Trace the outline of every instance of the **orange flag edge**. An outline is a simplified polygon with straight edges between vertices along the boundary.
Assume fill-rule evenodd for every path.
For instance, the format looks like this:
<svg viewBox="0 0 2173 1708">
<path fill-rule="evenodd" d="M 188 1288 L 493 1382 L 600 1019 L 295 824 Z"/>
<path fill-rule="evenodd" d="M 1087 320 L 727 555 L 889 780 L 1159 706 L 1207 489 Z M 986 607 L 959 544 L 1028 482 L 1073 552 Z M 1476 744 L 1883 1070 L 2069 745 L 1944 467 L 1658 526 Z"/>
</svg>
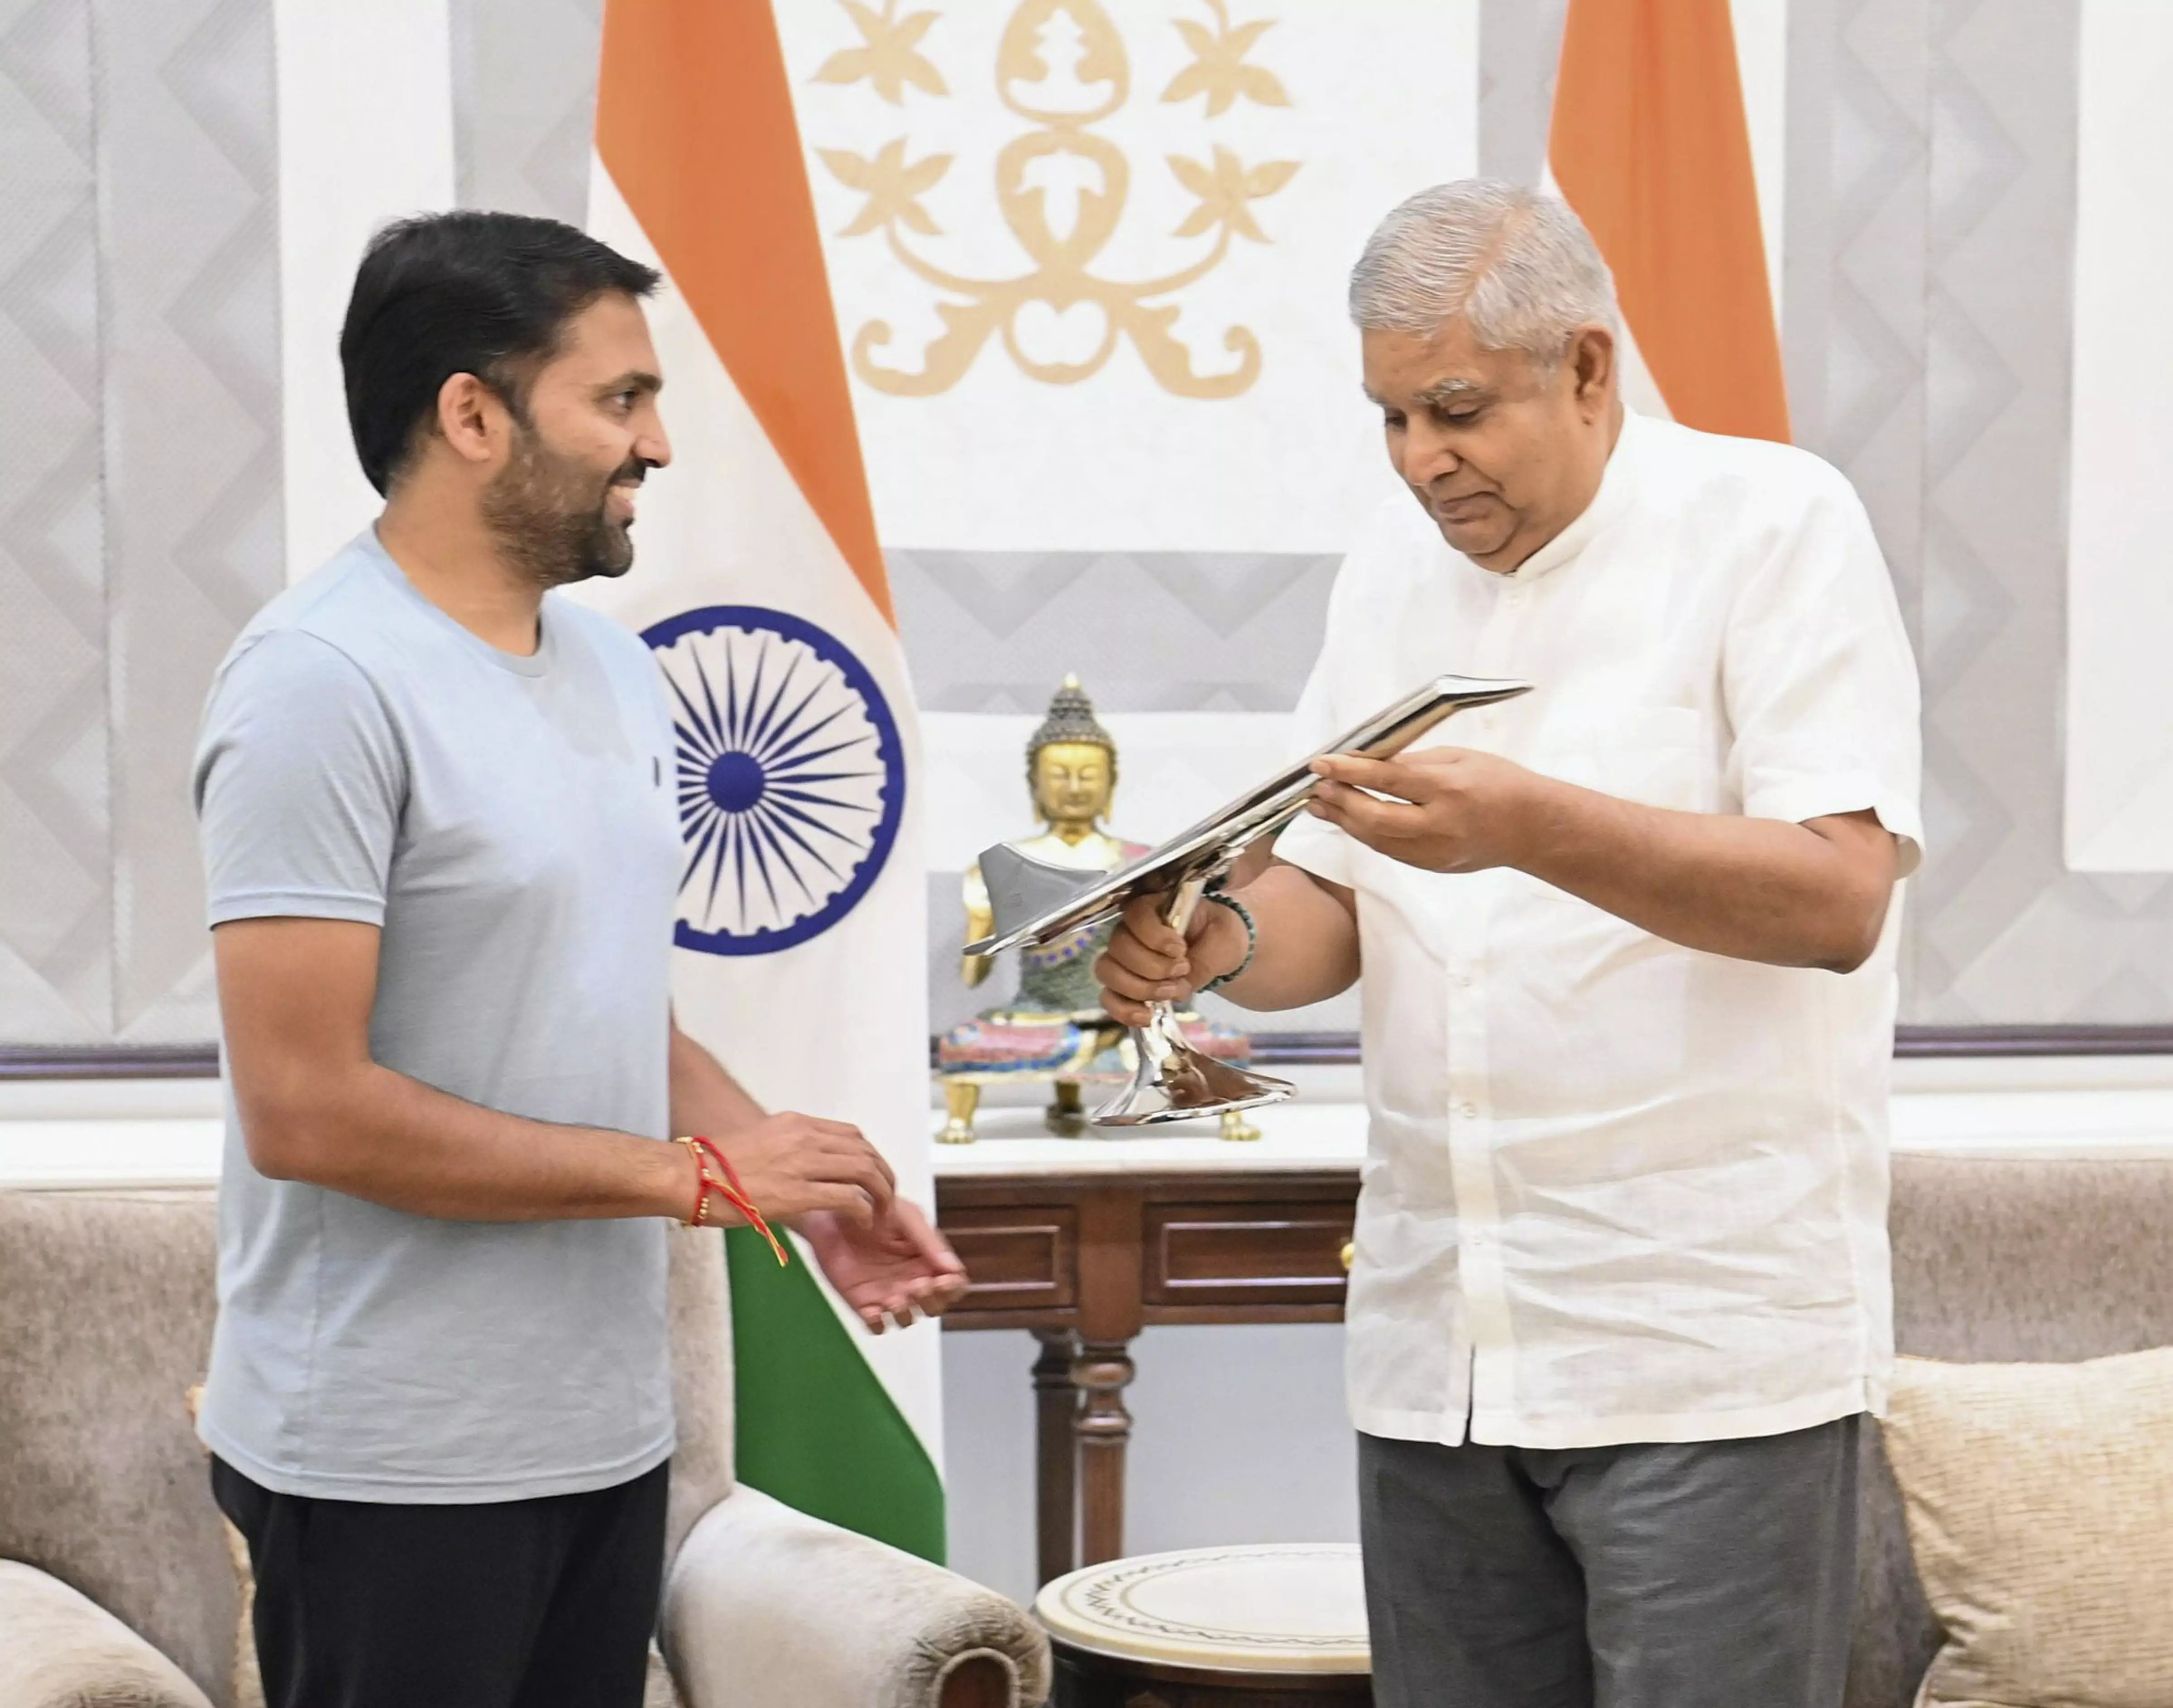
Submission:
<svg viewBox="0 0 2173 1708">
<path fill-rule="evenodd" d="M 1591 232 L 1615 277 L 1619 300 L 1644 358 L 1675 418 L 1695 428 L 1788 442 L 1789 418 L 1728 0 L 1572 0 L 1565 27 L 1548 153 L 1556 181 Z"/>
<path fill-rule="evenodd" d="M 876 530 L 852 401 L 782 50 L 770 5 L 742 0 L 608 0 L 604 23 L 596 120 L 596 151 L 731 377 L 871 601 L 894 629 L 896 617 Z"/>
</svg>

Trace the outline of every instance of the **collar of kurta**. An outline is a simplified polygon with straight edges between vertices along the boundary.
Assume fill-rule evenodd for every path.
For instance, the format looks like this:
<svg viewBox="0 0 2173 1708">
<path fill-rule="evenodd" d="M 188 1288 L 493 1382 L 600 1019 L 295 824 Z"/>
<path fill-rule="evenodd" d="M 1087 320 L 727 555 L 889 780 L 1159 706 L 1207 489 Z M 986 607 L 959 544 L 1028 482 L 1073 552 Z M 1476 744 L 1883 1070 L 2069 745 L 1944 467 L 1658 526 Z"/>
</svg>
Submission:
<svg viewBox="0 0 2173 1708">
<path fill-rule="evenodd" d="M 1599 489 L 1585 509 L 1561 532 L 1513 570 L 1502 574 L 1473 565 L 1491 579 L 1511 585 L 1532 582 L 1577 558 L 1585 547 L 1620 516 L 1629 507 L 1634 487 L 1636 447 L 1647 428 L 1636 412 L 1626 409 L 1621 427 L 1607 462 Z"/>
</svg>

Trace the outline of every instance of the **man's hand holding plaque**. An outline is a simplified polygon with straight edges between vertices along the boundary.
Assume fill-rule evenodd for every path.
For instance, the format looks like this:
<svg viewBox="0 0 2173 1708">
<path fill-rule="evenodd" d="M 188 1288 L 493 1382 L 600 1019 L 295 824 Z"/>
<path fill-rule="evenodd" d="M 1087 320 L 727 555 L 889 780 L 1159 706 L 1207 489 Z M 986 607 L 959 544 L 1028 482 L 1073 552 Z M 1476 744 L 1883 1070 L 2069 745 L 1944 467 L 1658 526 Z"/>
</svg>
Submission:
<svg viewBox="0 0 2173 1708">
<path fill-rule="evenodd" d="M 1148 1024 L 1153 1002 L 1187 1003 L 1203 987 L 1237 972 L 1251 953 L 1251 938 L 1240 918 L 1228 907 L 1211 906 L 1197 909 L 1184 933 L 1162 919 L 1159 897 L 1139 897 L 1126 904 L 1118 928 L 1094 971 L 1103 987 L 1103 1004 L 1113 1017 L 1133 1027 Z M 1232 886 L 1241 886 L 1256 874 L 1233 871 Z M 1244 863 L 1265 866 L 1265 859 Z"/>
<path fill-rule="evenodd" d="M 1312 768 L 1321 779 L 1308 810 L 1376 851 L 1404 865 L 1438 873 L 1464 873 L 1519 863 L 1546 816 L 1548 791 L 1561 786 L 1509 760 L 1468 749 L 1443 746 L 1381 760 L 1349 754 L 1318 758 Z"/>
<path fill-rule="evenodd" d="M 1444 676 L 1406 696 L 1306 760 L 1297 762 L 1153 851 L 1100 879 L 1086 881 L 999 846 L 982 856 L 997 934 L 967 947 L 979 956 L 1114 917 L 1142 923 L 1150 915 L 1164 928 L 1151 950 L 1135 929 L 1129 934 L 1141 970 L 1118 999 L 1136 1005 L 1131 1043 L 1139 1063 L 1132 1086 L 1092 1118 L 1103 1127 L 1154 1124 L 1281 1101 L 1292 1093 L 1287 1083 L 1246 1072 L 1192 1050 L 1170 1024 L 1178 988 L 1206 989 L 1220 973 L 1194 978 L 1188 945 L 1219 943 L 1227 932 L 1227 913 L 1244 930 L 1248 956 L 1254 935 L 1247 910 L 1222 892 L 1265 867 L 1273 837 L 1303 811 L 1326 780 L 1318 762 L 1333 755 L 1388 760 L 1461 708 L 1491 703 L 1529 692 L 1529 683 Z M 1167 970 L 1181 962 L 1184 975 Z"/>
</svg>

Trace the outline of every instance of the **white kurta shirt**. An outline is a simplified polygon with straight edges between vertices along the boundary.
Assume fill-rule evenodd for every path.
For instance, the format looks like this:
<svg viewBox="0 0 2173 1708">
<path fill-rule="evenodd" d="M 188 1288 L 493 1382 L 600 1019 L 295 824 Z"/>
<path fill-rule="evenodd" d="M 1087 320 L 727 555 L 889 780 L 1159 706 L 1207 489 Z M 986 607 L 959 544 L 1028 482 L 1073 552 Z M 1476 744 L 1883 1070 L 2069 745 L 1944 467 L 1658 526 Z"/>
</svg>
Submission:
<svg viewBox="0 0 2173 1708">
<path fill-rule="evenodd" d="M 1453 1443 L 1471 1440 L 1541 1447 L 1731 1438 L 1781 1432 L 1883 1406 L 1891 1359 L 1887 1208 L 1887 1118 L 1899 896 L 1876 953 L 1852 974 L 1777 967 L 1680 947 L 1517 870 L 1440 876 L 1398 864 L 1310 817 L 1284 834 L 1281 856 L 1357 893 L 1362 964 L 1364 1072 L 1371 1120 L 1347 1316 L 1349 1395 L 1356 1425 L 1376 1436 Z M 1656 806 L 1799 822 L 1869 808 L 1901 839 L 1905 875 L 1919 859 L 1919 743 L 1915 669 L 1887 572 L 1862 505 L 1841 475 L 1807 452 L 1630 416 L 1588 512 L 1510 575 L 1489 573 L 1452 549 L 1407 495 L 1383 510 L 1340 572 L 1322 652 L 1297 714 L 1302 741 L 1316 747 L 1438 673 L 1524 678 L 1538 687 L 1521 699 L 1455 717 L 1424 742 L 1488 751 L 1563 780 Z"/>
</svg>

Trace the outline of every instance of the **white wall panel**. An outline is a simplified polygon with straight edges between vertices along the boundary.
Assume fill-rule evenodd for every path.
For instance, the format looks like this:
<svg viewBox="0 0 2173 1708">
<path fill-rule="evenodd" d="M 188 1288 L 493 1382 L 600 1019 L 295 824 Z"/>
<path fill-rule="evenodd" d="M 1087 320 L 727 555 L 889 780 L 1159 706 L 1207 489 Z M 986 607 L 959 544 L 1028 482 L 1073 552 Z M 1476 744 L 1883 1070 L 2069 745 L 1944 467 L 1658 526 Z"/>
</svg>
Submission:
<svg viewBox="0 0 2173 1708">
<path fill-rule="evenodd" d="M 1785 215 L 1788 0 L 1731 0 L 1731 17 L 1751 151 L 1767 272 L 1773 298 L 1776 326 L 1782 325 L 1783 240 Z"/>
<path fill-rule="evenodd" d="M 2173 8 L 2149 0 L 2083 0 L 2074 283 L 2073 428 L 2068 541 L 2065 851 L 2070 870 L 2095 872 L 2173 872 L 2173 484 L 2165 465 L 2173 439 L 2173 394 L 2153 370 L 2150 334 L 2173 295 L 2173 105 L 2165 95 L 2173 69 Z"/>
<path fill-rule="evenodd" d="M 453 105 L 447 0 L 375 0 L 368 7 L 326 0 L 275 0 L 287 574 L 290 582 L 310 573 L 374 516 L 380 503 L 359 471 L 348 431 L 337 345 L 357 266 L 370 235 L 390 218 L 452 207 L 456 194 Z"/>
<path fill-rule="evenodd" d="M 1372 224 L 1405 195 L 1477 170 L 1478 0 L 1358 0 L 1335 5 L 1235 0 L 1226 13 L 1256 78 L 1225 103 L 1182 89 L 1194 52 L 1180 28 L 1213 34 L 1216 10 L 1154 0 L 1078 0 L 1033 30 L 1046 78 L 999 89 L 999 54 L 1008 23 L 1028 12 L 1008 3 L 930 4 L 914 46 L 920 81 L 878 79 L 844 8 L 794 0 L 778 8 L 845 348 L 879 322 L 890 331 L 871 359 L 911 370 L 946 325 L 938 306 L 1005 319 L 964 372 L 932 396 L 897 396 L 856 366 L 854 392 L 880 532 L 887 546 L 914 549 L 1335 552 L 1346 546 L 1356 518 L 1388 487 L 1344 306 L 1347 273 Z M 1259 174 L 1227 252 L 1189 283 L 1135 298 L 1141 310 L 1174 315 L 1170 329 L 1201 374 L 1233 369 L 1239 328 L 1259 340 L 1259 378 L 1238 396 L 1208 400 L 1174 391 L 1130 335 L 1091 375 L 1058 383 L 1031 377 L 1005 339 L 1033 360 L 1086 362 L 1133 284 L 1188 271 L 1216 249 L 1214 230 L 1189 229 L 1200 201 L 1172 159 Z M 1116 202 L 1113 231 L 1069 275 L 1036 245 L 1034 206 L 1061 243 L 1078 228 L 1084 199 L 1106 193 Z M 1082 47 L 1120 40 L 1125 99 L 1110 116 L 1076 126 L 1043 125 L 1019 110 L 1091 111 L 1116 85 L 1081 79 Z M 1004 151 L 1037 148 L 1024 177 L 1024 207 L 999 201 Z M 914 212 L 890 227 L 865 218 L 876 181 L 909 197 Z"/>
</svg>

